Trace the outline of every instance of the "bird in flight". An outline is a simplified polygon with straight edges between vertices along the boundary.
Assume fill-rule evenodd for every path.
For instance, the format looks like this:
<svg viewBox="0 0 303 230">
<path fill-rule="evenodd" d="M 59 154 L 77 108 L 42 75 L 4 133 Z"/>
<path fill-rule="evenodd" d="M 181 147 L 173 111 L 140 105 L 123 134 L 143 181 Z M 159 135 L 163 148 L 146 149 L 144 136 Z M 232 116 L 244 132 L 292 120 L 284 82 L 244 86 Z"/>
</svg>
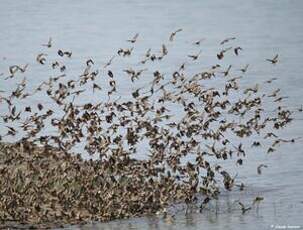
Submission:
<svg viewBox="0 0 303 230">
<path fill-rule="evenodd" d="M 239 53 L 239 50 L 244 50 L 240 47 L 236 47 L 235 49 L 234 47 L 234 52 L 238 57 Z"/>
<path fill-rule="evenodd" d="M 249 66 L 249 64 L 245 65 L 246 66 L 242 68 L 239 70 L 243 73 L 247 72 L 247 70 Z"/>
<path fill-rule="evenodd" d="M 133 43 L 135 43 L 136 42 L 139 35 L 139 33 L 136 33 L 134 37 L 132 39 L 128 39 L 127 41 Z"/>
<path fill-rule="evenodd" d="M 194 42 L 193 44 L 196 45 L 200 45 L 203 40 L 204 42 L 205 38 L 201 38 L 203 39 L 200 39 Z"/>
<path fill-rule="evenodd" d="M 245 207 L 245 205 L 239 201 L 238 204 L 239 204 L 241 208 L 242 214 L 244 214 L 252 208 L 250 207 Z"/>
<path fill-rule="evenodd" d="M 200 55 L 202 51 L 200 50 L 198 54 L 194 55 L 189 55 L 187 56 L 193 59 L 191 60 L 197 60 Z"/>
<path fill-rule="evenodd" d="M 171 41 L 173 41 L 175 36 L 177 33 L 182 31 L 182 29 L 179 29 L 171 33 L 170 38 L 169 36 L 169 41 L 173 42 Z"/>
<path fill-rule="evenodd" d="M 227 38 L 220 42 L 220 45 L 222 45 L 232 40 L 235 40 L 237 38 L 233 37 L 229 37 L 231 38 Z"/>
<path fill-rule="evenodd" d="M 42 44 L 42 46 L 44 46 L 48 48 L 51 48 L 52 46 L 52 38 L 50 37 L 47 44 Z"/>
<path fill-rule="evenodd" d="M 266 59 L 266 61 L 268 61 L 272 63 L 272 64 L 276 64 L 278 61 L 278 54 L 276 54 L 273 59 Z"/>
<path fill-rule="evenodd" d="M 103 68 L 105 69 L 107 67 L 112 64 L 113 59 L 114 61 L 115 56 L 112 56 L 109 61 L 105 64 Z"/>
<path fill-rule="evenodd" d="M 262 170 L 263 166 L 265 168 L 269 167 L 268 166 L 264 164 L 260 164 L 257 168 L 257 172 L 260 176 L 262 174 Z"/>
</svg>

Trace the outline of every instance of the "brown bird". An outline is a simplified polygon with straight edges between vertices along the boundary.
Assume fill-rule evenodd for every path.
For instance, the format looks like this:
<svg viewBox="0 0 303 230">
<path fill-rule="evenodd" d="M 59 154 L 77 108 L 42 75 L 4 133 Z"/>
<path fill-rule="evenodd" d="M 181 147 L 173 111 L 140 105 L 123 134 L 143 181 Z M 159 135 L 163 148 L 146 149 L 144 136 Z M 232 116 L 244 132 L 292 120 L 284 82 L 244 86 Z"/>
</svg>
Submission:
<svg viewBox="0 0 303 230">
<path fill-rule="evenodd" d="M 47 54 L 41 53 L 39 54 L 38 54 L 36 58 L 37 62 L 39 62 L 41 64 L 45 64 L 46 60 L 47 59 L 43 56 L 47 56 Z"/>
<path fill-rule="evenodd" d="M 170 38 L 169 36 L 169 41 L 173 42 L 171 41 L 173 41 L 175 36 L 177 33 L 182 31 L 182 29 L 179 29 L 171 33 Z"/>
<path fill-rule="evenodd" d="M 95 91 L 95 89 L 101 90 L 101 88 L 98 84 L 94 83 L 93 84 L 93 94 Z"/>
<path fill-rule="evenodd" d="M 272 78 L 264 82 L 269 84 L 276 80 L 278 79 L 276 78 Z"/>
<path fill-rule="evenodd" d="M 103 66 L 104 69 L 108 67 L 110 64 L 111 66 L 113 59 L 114 61 L 115 56 L 112 56 L 110 60 Z"/>
<path fill-rule="evenodd" d="M 272 63 L 272 64 L 276 64 L 278 61 L 278 54 L 276 54 L 273 59 L 266 59 L 266 61 L 268 61 Z"/>
<path fill-rule="evenodd" d="M 93 65 L 94 65 L 94 61 L 91 59 L 90 59 L 86 61 L 86 65 L 89 66 L 92 64 Z"/>
<path fill-rule="evenodd" d="M 229 65 L 227 69 L 228 70 L 221 72 L 225 75 L 223 76 L 227 76 L 229 73 L 231 69 L 232 65 Z"/>
<path fill-rule="evenodd" d="M 235 40 L 237 38 L 233 37 L 229 37 L 231 38 L 227 38 L 220 42 L 220 45 L 222 45 L 232 40 Z"/>
<path fill-rule="evenodd" d="M 187 56 L 193 59 L 191 60 L 197 60 L 200 55 L 202 51 L 200 50 L 198 54 L 194 55 L 189 55 Z"/>
<path fill-rule="evenodd" d="M 243 50 L 242 49 L 241 47 L 236 47 L 235 49 L 234 47 L 234 52 L 238 57 L 239 51 L 239 50 Z"/>
<path fill-rule="evenodd" d="M 257 172 L 260 176 L 262 173 L 262 168 L 267 168 L 268 166 L 264 164 L 260 164 L 257 168 Z"/>
<path fill-rule="evenodd" d="M 241 208 L 242 214 L 244 214 L 248 211 L 251 210 L 251 207 L 245 207 L 245 205 L 239 201 L 238 204 L 239 204 Z"/>
<path fill-rule="evenodd" d="M 194 42 L 193 44 L 196 45 L 200 45 L 201 42 L 205 40 L 205 38 L 203 38 L 199 40 Z"/>
<path fill-rule="evenodd" d="M 246 65 L 245 66 L 245 67 L 240 69 L 240 70 L 242 73 L 246 73 L 249 66 L 249 64 L 248 64 Z"/>
<path fill-rule="evenodd" d="M 51 48 L 52 46 L 52 38 L 50 37 L 47 44 L 42 44 L 42 46 L 44 46 L 48 48 Z"/>
<path fill-rule="evenodd" d="M 263 198 L 265 197 L 260 197 L 258 196 L 254 199 L 253 204 L 253 205 L 258 204 L 265 199 Z"/>
<path fill-rule="evenodd" d="M 133 43 L 135 43 L 136 42 L 139 35 L 139 33 L 136 33 L 134 37 L 132 39 L 128 39 L 127 41 Z"/>
</svg>

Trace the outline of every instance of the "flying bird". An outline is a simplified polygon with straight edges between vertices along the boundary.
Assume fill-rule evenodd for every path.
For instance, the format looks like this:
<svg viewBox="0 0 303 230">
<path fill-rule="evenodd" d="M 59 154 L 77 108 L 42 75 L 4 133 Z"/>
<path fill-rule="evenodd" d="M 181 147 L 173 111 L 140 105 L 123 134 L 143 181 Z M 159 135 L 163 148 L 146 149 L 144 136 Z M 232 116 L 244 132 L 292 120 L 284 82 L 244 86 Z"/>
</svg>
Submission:
<svg viewBox="0 0 303 230">
<path fill-rule="evenodd" d="M 257 172 L 260 176 L 262 173 L 262 168 L 267 168 L 268 166 L 264 164 L 260 164 L 257 168 Z"/>
<path fill-rule="evenodd" d="M 238 57 L 239 53 L 239 50 L 244 50 L 240 47 L 236 47 L 235 49 L 234 47 L 234 52 Z"/>
<path fill-rule="evenodd" d="M 195 55 L 189 55 L 187 56 L 193 59 L 191 60 L 197 60 L 200 55 L 202 51 L 199 51 L 199 53 Z"/>
<path fill-rule="evenodd" d="M 182 31 L 182 29 L 179 29 L 171 33 L 170 38 L 169 36 L 169 41 L 173 42 L 171 41 L 173 41 L 175 36 L 177 33 Z"/>
<path fill-rule="evenodd" d="M 273 57 L 275 58 L 270 59 L 266 59 L 266 61 L 268 61 L 272 63 L 272 64 L 276 64 L 278 61 L 278 56 L 280 55 L 277 54 Z"/>
<path fill-rule="evenodd" d="M 127 41 L 133 43 L 135 43 L 136 42 L 139 35 L 139 33 L 136 33 L 134 37 L 132 39 L 128 39 Z"/>
<path fill-rule="evenodd" d="M 51 48 L 52 46 L 52 38 L 50 37 L 47 44 L 42 44 L 42 46 L 44 46 L 48 48 Z"/>
<path fill-rule="evenodd" d="M 220 42 L 220 45 L 222 45 L 232 40 L 235 40 L 237 38 L 233 37 L 229 37 L 231 38 L 227 38 Z"/>
</svg>

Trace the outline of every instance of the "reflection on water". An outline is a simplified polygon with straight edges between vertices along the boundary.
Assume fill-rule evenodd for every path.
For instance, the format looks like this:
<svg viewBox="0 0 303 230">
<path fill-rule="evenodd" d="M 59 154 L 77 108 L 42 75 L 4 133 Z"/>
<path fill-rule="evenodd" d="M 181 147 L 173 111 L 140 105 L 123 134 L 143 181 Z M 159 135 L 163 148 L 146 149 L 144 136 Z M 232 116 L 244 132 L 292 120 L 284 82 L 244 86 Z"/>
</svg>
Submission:
<svg viewBox="0 0 303 230">
<path fill-rule="evenodd" d="M 154 47 L 166 40 L 169 33 L 179 27 L 183 28 L 184 32 L 179 38 L 178 51 L 171 53 L 175 62 L 182 61 L 184 56 L 193 51 L 181 46 L 201 38 L 207 38 L 202 44 L 202 58 L 196 68 L 203 67 L 213 63 L 216 58 L 211 56 L 217 52 L 219 42 L 225 37 L 236 36 L 238 42 L 244 49 L 245 55 L 238 60 L 240 65 L 250 63 L 251 68 L 250 77 L 245 79 L 243 84 L 250 84 L 272 76 L 280 79 L 274 84 L 281 88 L 282 94 L 288 95 L 287 104 L 293 109 L 298 108 L 303 102 L 303 80 L 300 67 L 303 59 L 303 2 L 299 0 L 271 1 L 188 1 L 138 1 L 74 1 L 68 0 L 58 3 L 51 1 L 14 1 L 2 0 L 0 10 L 0 73 L 6 71 L 8 66 L 15 63 L 26 63 L 30 60 L 35 60 L 35 54 L 42 50 L 38 45 L 44 43 L 51 35 L 58 47 L 65 47 L 74 53 L 73 64 L 75 72 L 83 67 L 83 60 L 90 57 L 98 64 L 103 64 L 112 56 L 113 52 L 124 45 L 124 40 L 137 32 L 142 36 L 141 45 L 135 51 L 140 54 L 144 52 L 146 47 Z M 270 229 L 272 225 L 290 225 L 303 227 L 302 219 L 303 197 L 302 142 L 298 141 L 297 145 L 283 145 L 278 152 L 270 155 L 252 150 L 245 162 L 244 167 L 236 169 L 244 182 L 249 186 L 242 192 L 223 193 L 219 201 L 219 210 L 216 214 L 216 204 L 212 203 L 210 209 L 202 213 L 190 213 L 185 215 L 183 210 L 175 213 L 174 219 L 168 222 L 160 217 L 145 217 L 114 221 L 109 223 L 90 224 L 83 226 L 73 226 L 72 229 L 200 229 Z M 303 113 L 297 115 L 295 120 L 283 135 L 288 138 L 303 136 Z M 263 196 L 266 200 L 243 216 L 235 201 L 239 199 L 249 205 L 256 196 Z M 280 54 L 280 63 L 274 67 L 263 61 L 276 53 Z M 269 166 L 260 177 L 256 172 L 256 168 L 262 162 Z M 38 76 L 28 76 L 33 88 L 42 81 Z M 161 68 L 168 71 L 177 63 L 166 63 Z M 11 87 L 10 83 L 0 80 L 0 89 Z M 34 71 L 43 73 L 43 68 Z M 128 64 L 134 64 L 131 58 Z M 35 98 L 43 102 L 44 98 Z"/>
</svg>

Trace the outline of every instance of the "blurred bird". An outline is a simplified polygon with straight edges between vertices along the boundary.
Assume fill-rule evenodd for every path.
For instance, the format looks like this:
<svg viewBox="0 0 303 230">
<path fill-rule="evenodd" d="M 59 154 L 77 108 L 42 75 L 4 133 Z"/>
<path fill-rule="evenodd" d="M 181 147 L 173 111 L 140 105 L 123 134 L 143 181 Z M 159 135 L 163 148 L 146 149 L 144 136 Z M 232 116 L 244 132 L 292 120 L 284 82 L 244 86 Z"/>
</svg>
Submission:
<svg viewBox="0 0 303 230">
<path fill-rule="evenodd" d="M 50 37 L 47 44 L 42 44 L 42 46 L 44 46 L 48 48 L 51 48 L 52 46 L 52 38 Z"/>
<path fill-rule="evenodd" d="M 233 37 L 229 37 L 231 38 L 227 38 L 220 42 L 220 45 L 222 45 L 232 40 L 235 40 L 237 38 Z"/>
<path fill-rule="evenodd" d="M 127 41 L 133 43 L 135 43 L 136 42 L 139 35 L 139 33 L 136 33 L 134 37 L 132 39 L 128 39 Z"/>
<path fill-rule="evenodd" d="M 182 31 L 182 29 L 179 29 L 171 33 L 170 38 L 169 36 L 169 41 L 173 42 L 171 41 L 173 41 L 175 36 L 177 33 Z"/>
<path fill-rule="evenodd" d="M 276 54 L 273 59 L 266 59 L 266 61 L 268 61 L 272 63 L 272 64 L 276 64 L 278 61 L 278 54 Z"/>
<path fill-rule="evenodd" d="M 262 168 L 267 168 L 268 166 L 264 164 L 260 164 L 257 168 L 257 172 L 260 176 L 262 173 Z"/>
</svg>

